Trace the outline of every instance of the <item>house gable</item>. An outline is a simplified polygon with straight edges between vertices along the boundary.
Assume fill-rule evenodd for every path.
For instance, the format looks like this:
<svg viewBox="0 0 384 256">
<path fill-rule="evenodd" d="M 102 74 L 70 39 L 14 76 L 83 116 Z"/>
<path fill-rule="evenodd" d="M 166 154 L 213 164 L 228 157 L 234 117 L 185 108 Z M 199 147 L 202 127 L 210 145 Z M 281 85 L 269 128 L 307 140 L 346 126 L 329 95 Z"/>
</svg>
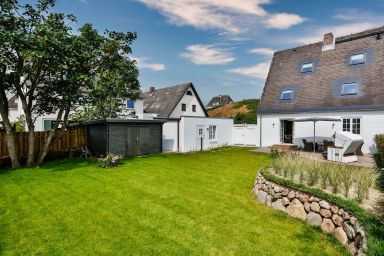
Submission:
<svg viewBox="0 0 384 256">
<path fill-rule="evenodd" d="M 160 118 L 179 118 L 181 115 L 181 104 L 186 104 L 186 109 L 191 111 L 184 111 L 183 115 L 186 115 L 186 113 L 197 116 L 208 116 L 202 103 L 192 83 L 187 83 L 174 86 L 159 89 L 151 88 L 151 90 L 143 94 L 144 102 L 144 112 L 149 113 L 156 114 Z M 192 112 L 192 105 L 196 105 L 196 112 Z M 187 91 L 191 91 L 192 95 L 187 95 Z"/>
<path fill-rule="evenodd" d="M 380 39 L 377 35 L 384 32 L 384 27 L 375 29 L 362 32 L 344 37 L 336 38 L 334 48 L 323 52 L 323 46 L 321 42 L 300 47 L 276 52 L 273 58 L 258 112 L 263 113 L 284 113 L 317 112 L 344 110 L 354 111 L 363 109 L 368 110 L 384 110 L 384 58 L 384 40 Z M 364 64 L 351 65 L 350 56 L 363 53 L 366 58 Z M 280 100 L 283 89 L 291 89 L 295 84 L 293 100 Z M 309 62 L 314 63 L 312 72 L 307 73 L 301 73 L 301 66 Z M 343 93 L 344 84 L 352 84 L 356 87 L 353 93 Z"/>
<path fill-rule="evenodd" d="M 172 118 L 179 118 L 182 116 L 189 116 L 206 117 L 208 116 L 202 103 L 193 85 L 191 83 L 191 85 L 185 92 L 171 113 L 169 117 Z M 185 104 L 185 111 L 183 111 L 183 104 Z"/>
</svg>

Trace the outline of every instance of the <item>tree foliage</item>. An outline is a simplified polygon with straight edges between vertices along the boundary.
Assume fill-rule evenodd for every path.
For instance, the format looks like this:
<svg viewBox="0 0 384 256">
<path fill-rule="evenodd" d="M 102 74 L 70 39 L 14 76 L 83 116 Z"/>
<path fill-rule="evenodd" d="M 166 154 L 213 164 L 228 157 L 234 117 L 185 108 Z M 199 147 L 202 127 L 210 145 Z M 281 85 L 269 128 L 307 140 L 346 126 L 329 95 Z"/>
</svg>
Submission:
<svg viewBox="0 0 384 256">
<path fill-rule="evenodd" d="M 12 149 L 14 145 L 14 137 L 8 115 L 7 93 L 13 93 L 19 95 L 29 134 L 28 165 L 32 165 L 36 162 L 35 149 L 34 123 L 37 117 L 49 114 L 56 114 L 56 121 L 46 142 L 43 150 L 36 163 L 41 163 L 53 142 L 67 126 L 70 112 L 82 106 L 90 106 L 96 110 L 104 111 L 103 115 L 115 113 L 119 110 L 112 103 L 122 97 L 134 98 L 139 89 L 138 72 L 134 61 L 129 59 L 128 55 L 132 52 L 131 45 L 136 38 L 136 34 L 130 32 L 126 33 L 107 31 L 102 35 L 89 24 L 82 26 L 78 33 L 74 33 L 71 25 L 77 20 L 74 16 L 61 13 L 53 13 L 49 10 L 54 4 L 55 0 L 40 0 L 33 6 L 29 4 L 22 5 L 16 0 L 0 2 L 0 112 L 8 135 L 7 146 L 13 152 L 10 156 L 15 167 L 19 166 L 15 154 Z"/>
</svg>

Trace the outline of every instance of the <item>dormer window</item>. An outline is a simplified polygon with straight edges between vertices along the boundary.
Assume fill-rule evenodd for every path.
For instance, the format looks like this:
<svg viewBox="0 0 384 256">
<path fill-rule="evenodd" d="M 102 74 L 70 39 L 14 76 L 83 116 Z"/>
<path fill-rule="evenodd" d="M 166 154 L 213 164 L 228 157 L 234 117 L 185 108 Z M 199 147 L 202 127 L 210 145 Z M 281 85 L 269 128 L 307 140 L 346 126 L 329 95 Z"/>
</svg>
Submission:
<svg viewBox="0 0 384 256">
<path fill-rule="evenodd" d="M 344 83 L 342 86 L 341 96 L 342 95 L 357 95 L 358 91 L 358 85 L 355 81 L 354 83 Z"/>
<path fill-rule="evenodd" d="M 366 62 L 366 58 L 365 53 L 359 53 L 357 54 L 351 55 L 349 61 L 349 65 L 355 65 L 364 64 Z"/>
<path fill-rule="evenodd" d="M 189 89 L 186 94 L 190 96 L 192 96 L 192 93 Z"/>
<path fill-rule="evenodd" d="M 314 71 L 314 63 L 312 62 L 308 62 L 310 63 L 306 63 L 302 64 L 300 72 L 303 73 L 309 73 Z"/>
<path fill-rule="evenodd" d="M 293 90 L 291 89 L 287 89 L 282 91 L 280 96 L 280 100 L 292 100 L 293 98 Z"/>
</svg>

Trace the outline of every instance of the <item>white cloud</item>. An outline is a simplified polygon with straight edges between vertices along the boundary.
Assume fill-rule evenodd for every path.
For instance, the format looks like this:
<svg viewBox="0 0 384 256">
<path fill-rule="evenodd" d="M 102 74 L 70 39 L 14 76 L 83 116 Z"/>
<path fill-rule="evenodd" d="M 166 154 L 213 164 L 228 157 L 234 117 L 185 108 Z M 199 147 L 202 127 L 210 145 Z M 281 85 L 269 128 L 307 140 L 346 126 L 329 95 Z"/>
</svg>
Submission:
<svg viewBox="0 0 384 256">
<path fill-rule="evenodd" d="M 305 19 L 299 15 L 287 13 L 278 13 L 270 16 L 265 22 L 265 23 L 269 28 L 282 29 L 287 29 L 291 27 L 292 26 L 297 25 L 303 22 L 304 22 Z"/>
<path fill-rule="evenodd" d="M 259 63 L 253 66 L 249 67 L 243 67 L 227 70 L 230 72 L 246 76 L 255 77 L 261 79 L 266 79 L 267 76 L 269 71 L 270 64 L 269 62 L 265 62 L 263 63 Z"/>
<path fill-rule="evenodd" d="M 77 0 L 83 4 L 88 4 L 88 0 Z"/>
<path fill-rule="evenodd" d="M 253 53 L 263 55 L 270 57 L 272 57 L 275 51 L 276 50 L 274 50 L 270 48 L 254 48 L 249 50 L 249 53 Z"/>
<path fill-rule="evenodd" d="M 160 63 L 150 63 L 146 62 L 150 59 L 147 57 L 133 57 L 132 59 L 136 61 L 138 67 L 144 69 L 148 69 L 154 71 L 160 71 L 165 70 L 165 65 Z"/>
<path fill-rule="evenodd" d="M 304 36 L 299 36 L 290 41 L 298 43 L 305 44 L 313 43 L 322 41 L 324 33 L 333 32 L 336 37 L 347 35 L 354 33 L 360 32 L 369 29 L 374 28 L 379 26 L 380 24 L 368 22 L 363 22 L 361 23 L 353 23 L 334 26 L 330 26 L 322 27 L 316 29 L 312 29 L 309 33 L 312 35 Z"/>
<path fill-rule="evenodd" d="M 272 0 L 194 0 L 136 0 L 158 11 L 162 14 L 167 17 L 170 22 L 177 25 L 189 25 L 201 29 L 216 29 L 233 34 L 237 34 L 259 27 L 258 25 L 263 24 L 270 28 L 285 29 L 304 21 L 305 19 L 295 14 L 283 13 L 269 14 L 261 5 L 270 4 Z"/>
<path fill-rule="evenodd" d="M 214 45 L 210 45 L 194 44 L 196 45 L 191 45 L 186 48 L 186 52 L 180 54 L 180 56 L 190 61 L 195 64 L 200 65 L 221 65 L 229 63 L 235 60 L 235 57 L 230 53 L 228 49 L 215 47 Z"/>
</svg>

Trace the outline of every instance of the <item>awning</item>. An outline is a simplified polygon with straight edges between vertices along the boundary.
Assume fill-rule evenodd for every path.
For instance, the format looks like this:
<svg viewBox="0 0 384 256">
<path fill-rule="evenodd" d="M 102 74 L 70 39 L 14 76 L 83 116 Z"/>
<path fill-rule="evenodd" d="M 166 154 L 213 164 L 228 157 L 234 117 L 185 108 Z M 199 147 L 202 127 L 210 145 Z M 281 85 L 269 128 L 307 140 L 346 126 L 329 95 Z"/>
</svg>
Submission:
<svg viewBox="0 0 384 256">
<path fill-rule="evenodd" d="M 339 118 L 328 118 L 318 117 L 315 117 L 311 118 L 297 118 L 292 120 L 295 122 L 316 122 L 321 121 L 338 122 L 342 120 Z"/>
</svg>

